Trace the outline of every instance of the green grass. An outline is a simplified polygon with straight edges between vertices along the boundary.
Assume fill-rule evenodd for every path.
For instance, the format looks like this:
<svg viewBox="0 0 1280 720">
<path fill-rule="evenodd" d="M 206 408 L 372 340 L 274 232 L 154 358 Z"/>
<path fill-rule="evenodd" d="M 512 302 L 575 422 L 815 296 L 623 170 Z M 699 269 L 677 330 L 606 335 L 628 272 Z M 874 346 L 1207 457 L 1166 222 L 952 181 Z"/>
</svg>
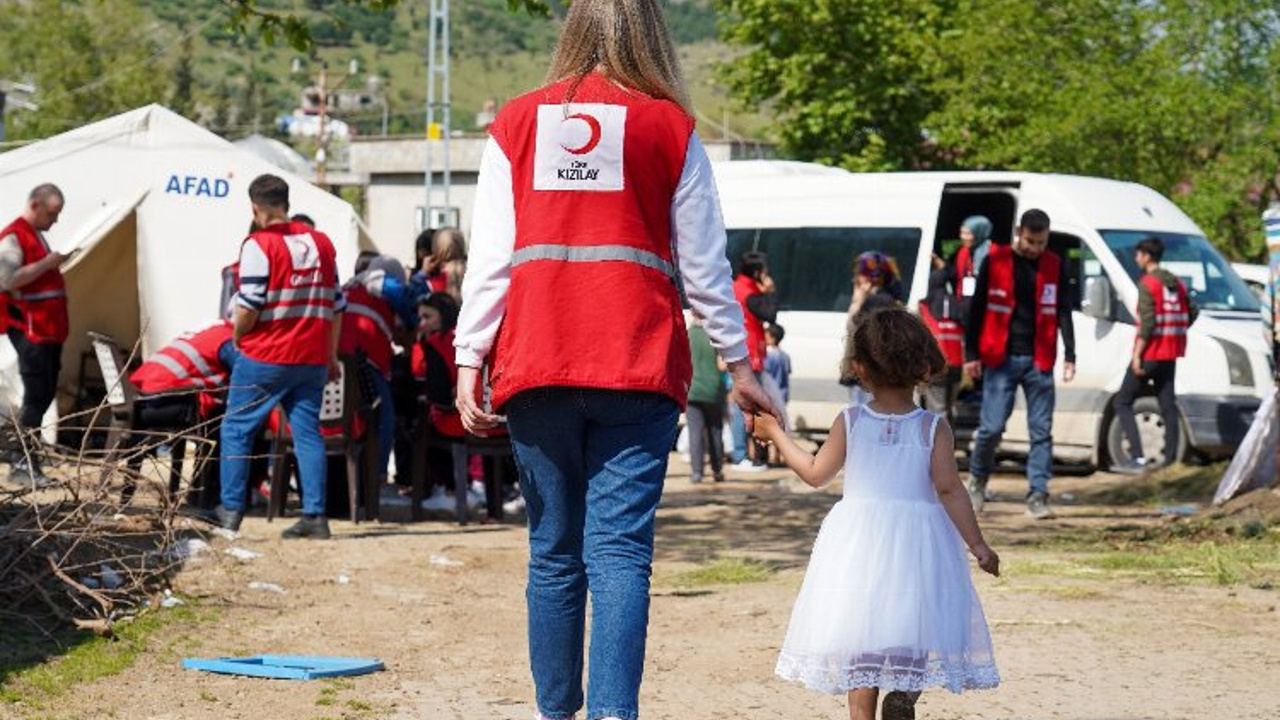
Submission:
<svg viewBox="0 0 1280 720">
<path fill-rule="evenodd" d="M 1200 467 L 1176 465 L 1133 480 L 1094 491 L 1086 491 L 1081 498 L 1083 502 L 1107 505 L 1134 506 L 1155 506 L 1188 503 L 1209 503 L 1226 469 L 1226 462 Z"/>
<path fill-rule="evenodd" d="M 670 579 L 669 584 L 686 588 L 741 584 L 766 581 L 772 577 L 776 571 L 774 567 L 766 563 L 748 558 L 721 558 L 709 562 L 696 569 L 682 572 L 675 575 Z"/>
<path fill-rule="evenodd" d="M 1242 539 L 1189 540 L 1169 538 L 1154 542 L 1127 542 L 1109 546 L 1098 544 L 1088 548 L 1069 551 L 1050 557 L 1035 557 L 1011 561 L 1006 568 L 1009 577 L 1041 575 L 1074 578 L 1127 578 L 1147 582 L 1174 584 L 1206 584 L 1226 587 L 1244 585 L 1259 588 L 1271 588 L 1280 584 L 1280 533 L 1273 531 L 1261 537 Z"/>
<path fill-rule="evenodd" d="M 206 622 L 216 618 L 216 610 L 195 606 L 189 604 L 166 610 L 145 613 L 132 622 L 115 625 L 113 639 L 94 637 L 73 647 L 60 657 L 34 666 L 17 668 L 9 667 L 0 669 L 0 675 L 4 680 L 0 687 L 0 706 L 20 703 L 34 709 L 39 709 L 80 685 L 115 675 L 130 667 L 147 648 L 151 638 L 159 631 L 174 625 Z"/>
</svg>

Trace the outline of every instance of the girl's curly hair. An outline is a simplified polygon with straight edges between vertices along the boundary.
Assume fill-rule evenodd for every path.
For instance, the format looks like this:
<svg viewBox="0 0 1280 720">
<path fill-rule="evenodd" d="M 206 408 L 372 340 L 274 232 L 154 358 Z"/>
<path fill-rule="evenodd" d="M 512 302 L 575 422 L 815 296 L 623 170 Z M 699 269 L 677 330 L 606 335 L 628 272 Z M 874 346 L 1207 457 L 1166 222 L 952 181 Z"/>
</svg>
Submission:
<svg viewBox="0 0 1280 720">
<path fill-rule="evenodd" d="M 857 377 L 871 387 L 885 387 L 908 388 L 930 380 L 946 370 L 946 362 L 934 337 L 922 321 L 904 309 L 891 307 L 871 311 L 858 319 L 856 326 L 847 339 L 841 370 L 841 377 Z M 861 374 L 855 368 L 855 363 L 861 366 Z"/>
</svg>

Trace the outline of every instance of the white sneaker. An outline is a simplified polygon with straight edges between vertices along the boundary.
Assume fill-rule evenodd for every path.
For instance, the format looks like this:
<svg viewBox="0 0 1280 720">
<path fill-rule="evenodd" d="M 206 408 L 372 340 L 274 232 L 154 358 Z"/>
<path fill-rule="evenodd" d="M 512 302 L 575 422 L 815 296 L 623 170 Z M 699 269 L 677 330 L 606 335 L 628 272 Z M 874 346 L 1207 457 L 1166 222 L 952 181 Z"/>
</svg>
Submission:
<svg viewBox="0 0 1280 720">
<path fill-rule="evenodd" d="M 740 472 L 755 473 L 762 472 L 766 469 L 764 465 L 757 465 L 748 458 L 744 458 L 743 460 L 733 465 L 732 468 Z"/>
<path fill-rule="evenodd" d="M 514 499 L 503 504 L 504 513 L 513 515 L 517 514 L 524 513 L 526 508 L 526 502 L 523 496 L 519 496 Z"/>
<path fill-rule="evenodd" d="M 478 508 L 486 505 L 486 499 L 484 483 L 480 481 L 472 481 L 468 490 L 468 503 L 471 508 Z"/>
<path fill-rule="evenodd" d="M 437 486 L 431 496 L 421 501 L 421 507 L 425 510 L 452 511 L 455 509 L 455 502 L 445 492 L 442 487 Z"/>
</svg>

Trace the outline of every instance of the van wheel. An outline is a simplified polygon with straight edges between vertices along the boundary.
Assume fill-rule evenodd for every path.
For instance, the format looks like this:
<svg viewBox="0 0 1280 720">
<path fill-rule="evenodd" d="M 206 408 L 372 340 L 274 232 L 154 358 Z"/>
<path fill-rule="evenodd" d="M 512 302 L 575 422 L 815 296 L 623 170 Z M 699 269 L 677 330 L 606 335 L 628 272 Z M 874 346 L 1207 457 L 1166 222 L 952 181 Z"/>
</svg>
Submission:
<svg viewBox="0 0 1280 720">
<path fill-rule="evenodd" d="M 1188 453 L 1188 435 L 1184 424 L 1180 429 L 1178 446 L 1174 451 L 1172 457 L 1166 461 L 1166 451 L 1164 437 L 1164 425 L 1156 399 L 1151 397 L 1142 397 L 1135 402 L 1134 413 L 1144 454 L 1158 466 L 1169 463 L 1186 461 Z M 1108 457 L 1112 469 L 1130 463 L 1134 458 L 1128 443 L 1124 437 L 1118 417 L 1113 412 L 1109 420 L 1106 434 Z"/>
</svg>

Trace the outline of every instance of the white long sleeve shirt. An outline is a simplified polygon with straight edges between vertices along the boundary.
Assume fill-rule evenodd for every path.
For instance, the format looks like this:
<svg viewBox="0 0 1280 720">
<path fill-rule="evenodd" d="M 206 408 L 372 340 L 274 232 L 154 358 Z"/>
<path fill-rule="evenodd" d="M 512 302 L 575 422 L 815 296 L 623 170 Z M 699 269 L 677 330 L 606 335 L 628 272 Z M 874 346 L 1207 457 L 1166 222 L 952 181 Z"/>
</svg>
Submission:
<svg viewBox="0 0 1280 720">
<path fill-rule="evenodd" d="M 741 308 L 733 295 L 731 270 L 726 254 L 727 239 L 709 159 L 696 134 L 689 140 L 683 171 L 671 204 L 671 235 L 676 263 L 690 307 L 701 317 L 710 340 L 726 363 L 747 358 L 746 336 Z M 455 334 L 458 365 L 479 368 L 492 349 L 505 312 L 515 244 L 515 213 L 511 164 L 497 143 L 491 138 L 485 147 L 480 166 L 467 270 L 462 287 L 463 301 Z"/>
</svg>

